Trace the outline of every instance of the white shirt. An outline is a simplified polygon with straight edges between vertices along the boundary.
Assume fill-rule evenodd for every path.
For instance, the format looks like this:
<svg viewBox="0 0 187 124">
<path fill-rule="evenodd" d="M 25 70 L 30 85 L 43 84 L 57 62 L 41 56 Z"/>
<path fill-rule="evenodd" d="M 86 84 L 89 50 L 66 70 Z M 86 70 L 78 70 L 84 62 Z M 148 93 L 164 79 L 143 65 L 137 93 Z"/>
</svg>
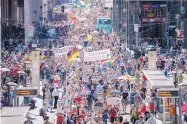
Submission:
<svg viewBox="0 0 187 124">
<path fill-rule="evenodd" d="M 59 90 L 57 89 L 55 89 L 52 93 L 53 98 L 55 96 L 59 96 Z"/>
</svg>

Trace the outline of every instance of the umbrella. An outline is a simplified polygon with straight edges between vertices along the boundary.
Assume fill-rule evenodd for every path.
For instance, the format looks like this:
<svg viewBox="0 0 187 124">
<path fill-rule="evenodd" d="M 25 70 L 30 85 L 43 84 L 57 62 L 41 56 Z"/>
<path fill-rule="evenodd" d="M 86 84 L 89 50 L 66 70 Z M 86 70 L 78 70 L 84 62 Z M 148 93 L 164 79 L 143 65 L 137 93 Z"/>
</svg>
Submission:
<svg viewBox="0 0 187 124">
<path fill-rule="evenodd" d="M 187 103 L 186 103 L 182 105 L 182 110 L 183 112 L 187 112 Z"/>
<path fill-rule="evenodd" d="M 152 45 L 148 45 L 147 48 L 154 48 L 154 46 Z"/>
<path fill-rule="evenodd" d="M 19 71 L 16 73 L 21 74 L 25 74 L 25 72 L 23 71 Z"/>
<path fill-rule="evenodd" d="M 94 111 L 98 111 L 103 112 L 104 110 L 104 108 L 103 103 L 99 102 L 96 102 L 94 106 Z"/>
<path fill-rule="evenodd" d="M 120 80 L 126 80 L 128 78 L 125 76 L 121 76 L 116 79 Z"/>
<path fill-rule="evenodd" d="M 10 86 L 19 86 L 17 84 L 13 82 L 6 83 Z"/>
<path fill-rule="evenodd" d="M 3 71 L 7 72 L 11 70 L 7 68 L 1 68 L 0 70 Z"/>
<path fill-rule="evenodd" d="M 117 90 L 112 90 L 111 93 L 112 96 L 118 95 L 120 92 Z"/>
</svg>

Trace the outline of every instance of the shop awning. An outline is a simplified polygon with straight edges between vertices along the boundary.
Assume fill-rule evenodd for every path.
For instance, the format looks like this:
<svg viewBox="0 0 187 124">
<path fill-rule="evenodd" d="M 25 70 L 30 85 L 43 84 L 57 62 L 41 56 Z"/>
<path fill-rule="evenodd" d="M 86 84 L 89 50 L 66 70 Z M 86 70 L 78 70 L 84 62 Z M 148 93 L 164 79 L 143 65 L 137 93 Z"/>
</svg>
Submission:
<svg viewBox="0 0 187 124">
<path fill-rule="evenodd" d="M 172 82 L 160 71 L 156 71 L 144 70 L 142 71 L 143 73 L 146 77 L 152 88 L 173 88 L 175 87 L 173 82 Z"/>
</svg>

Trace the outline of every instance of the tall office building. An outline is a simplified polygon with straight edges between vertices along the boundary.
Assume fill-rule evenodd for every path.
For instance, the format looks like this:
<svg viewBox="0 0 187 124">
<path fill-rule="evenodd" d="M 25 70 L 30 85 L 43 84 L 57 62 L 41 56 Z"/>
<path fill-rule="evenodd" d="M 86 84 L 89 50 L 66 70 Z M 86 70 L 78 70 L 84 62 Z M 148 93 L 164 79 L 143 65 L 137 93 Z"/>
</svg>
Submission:
<svg viewBox="0 0 187 124">
<path fill-rule="evenodd" d="M 129 48 L 132 49 L 136 46 L 144 40 L 145 41 L 153 41 L 158 42 L 159 45 L 163 48 L 168 49 L 171 45 L 171 40 L 175 40 L 178 43 L 182 41 L 181 39 L 177 39 L 178 37 L 176 31 L 175 33 L 175 29 L 184 30 L 183 28 L 184 26 L 183 22 L 181 18 L 181 14 L 184 9 L 184 0 L 174 1 L 176 0 L 137 0 L 114 0 L 113 13 L 114 17 L 113 24 L 115 32 L 118 32 L 118 35 L 120 35 L 122 41 L 128 42 L 127 43 Z M 135 30 L 138 29 L 140 30 Z"/>
</svg>

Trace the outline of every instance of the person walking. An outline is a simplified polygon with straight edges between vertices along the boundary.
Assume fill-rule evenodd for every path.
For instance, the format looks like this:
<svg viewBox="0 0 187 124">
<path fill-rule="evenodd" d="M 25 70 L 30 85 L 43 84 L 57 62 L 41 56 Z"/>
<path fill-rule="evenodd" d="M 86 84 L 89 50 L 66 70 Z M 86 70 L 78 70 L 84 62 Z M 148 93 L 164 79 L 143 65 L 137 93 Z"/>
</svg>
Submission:
<svg viewBox="0 0 187 124">
<path fill-rule="evenodd" d="M 54 96 L 54 109 L 57 109 L 57 102 L 59 98 L 59 90 L 57 86 L 56 88 L 52 93 L 53 98 Z"/>
<path fill-rule="evenodd" d="M 44 101 L 46 102 L 46 109 L 48 112 L 48 108 L 52 106 L 50 106 L 51 94 L 51 93 L 47 87 L 45 90 L 45 97 Z M 53 108 L 51 108 L 51 109 L 52 109 Z"/>
<path fill-rule="evenodd" d="M 121 100 L 123 108 L 123 112 L 127 113 L 126 112 L 126 108 L 128 101 L 128 94 L 127 90 L 124 90 L 123 94 L 122 92 L 122 102 Z"/>
</svg>

